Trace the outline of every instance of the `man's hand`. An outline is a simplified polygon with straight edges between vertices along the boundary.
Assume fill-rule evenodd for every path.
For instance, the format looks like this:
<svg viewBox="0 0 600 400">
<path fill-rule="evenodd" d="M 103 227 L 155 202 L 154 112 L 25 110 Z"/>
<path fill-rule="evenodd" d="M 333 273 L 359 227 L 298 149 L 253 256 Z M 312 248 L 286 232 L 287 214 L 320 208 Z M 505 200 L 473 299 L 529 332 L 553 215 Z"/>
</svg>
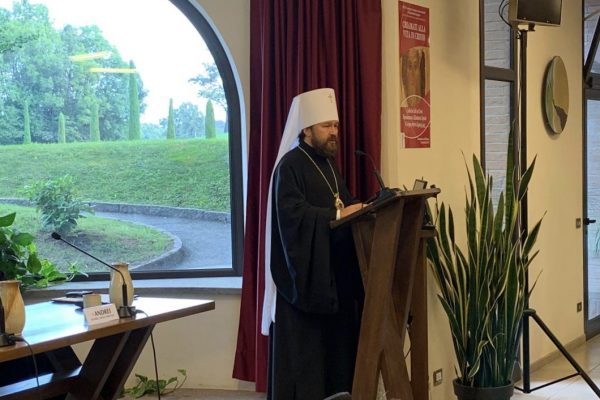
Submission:
<svg viewBox="0 0 600 400">
<path fill-rule="evenodd" d="M 356 203 L 358 204 L 353 204 L 348 206 L 344 208 L 340 211 L 340 218 L 343 218 L 353 213 L 358 211 L 364 207 L 365 205 L 362 203 Z"/>
</svg>

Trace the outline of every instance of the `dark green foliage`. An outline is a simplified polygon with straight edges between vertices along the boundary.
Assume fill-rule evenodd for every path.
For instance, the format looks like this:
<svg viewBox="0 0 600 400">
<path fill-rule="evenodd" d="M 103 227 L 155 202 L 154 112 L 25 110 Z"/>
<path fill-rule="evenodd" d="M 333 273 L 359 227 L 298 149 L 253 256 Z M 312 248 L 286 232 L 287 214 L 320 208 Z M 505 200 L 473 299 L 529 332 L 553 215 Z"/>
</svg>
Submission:
<svg viewBox="0 0 600 400">
<path fill-rule="evenodd" d="M 140 119 L 140 103 L 138 89 L 138 73 L 130 73 L 129 78 L 129 137 L 128 135 L 129 140 L 138 140 L 141 138 Z M 135 68 L 133 61 L 130 61 L 129 68 Z"/>
<path fill-rule="evenodd" d="M 448 317 L 458 366 L 458 379 L 462 385 L 478 387 L 495 387 L 507 385 L 511 381 L 520 335 L 519 329 L 527 296 L 526 281 L 529 265 L 538 253 L 532 251 L 541 225 L 541 220 L 528 232 L 518 235 L 518 218 L 521 202 L 526 192 L 535 164 L 535 159 L 523 175 L 519 176 L 512 157 L 512 146 L 508 147 L 506 189 L 501 193 L 495 211 L 492 199 L 492 178 L 484 172 L 477 157 L 473 156 L 473 175 L 468 171 L 469 184 L 465 207 L 466 247 L 462 250 L 455 236 L 454 213 L 442 203 L 437 209 L 437 236 L 427 242 L 427 255 L 432 264 L 434 276 L 440 293 L 438 297 Z M 513 136 L 512 130 L 509 136 L 509 144 L 512 144 Z"/>
<path fill-rule="evenodd" d="M 58 129 L 58 113 L 63 112 L 67 117 L 65 129 L 68 142 L 89 140 L 90 116 L 93 102 L 97 102 L 101 111 L 98 125 L 104 140 L 126 139 L 128 134 L 129 96 L 129 76 L 122 74 L 90 73 L 90 67 L 122 67 L 126 65 L 119 53 L 105 38 L 97 26 L 76 27 L 69 24 L 57 31 L 50 23 L 46 6 L 27 2 L 17 2 L 12 11 L 0 10 L 0 78 L 0 94 L 2 98 L 0 105 L 0 144 L 20 144 L 24 142 L 23 99 L 30 99 L 29 110 L 32 141 L 40 143 L 55 143 Z M 69 56 L 98 51 L 111 51 L 111 58 L 82 61 L 72 61 Z M 141 114 L 145 106 L 142 101 L 146 95 L 141 79 L 137 76 L 138 106 Z"/>
<path fill-rule="evenodd" d="M 0 270 L 4 273 L 5 279 L 21 281 L 24 288 L 31 286 L 42 288 L 54 283 L 58 283 L 70 280 L 79 272 L 72 264 L 69 268 L 69 273 L 65 274 L 58 271 L 55 265 L 49 261 L 38 257 L 33 235 L 25 232 L 21 232 L 12 226 L 16 217 L 15 212 L 0 217 Z"/>
<path fill-rule="evenodd" d="M 175 139 L 176 134 L 175 129 L 174 117 L 173 106 L 173 100 L 171 99 L 170 98 L 169 102 L 168 121 L 166 138 L 169 139 Z"/>
<path fill-rule="evenodd" d="M 206 138 L 216 138 L 216 131 L 214 111 L 212 101 L 208 100 L 206 107 L 205 120 L 205 134 Z"/>
<path fill-rule="evenodd" d="M 99 116 L 99 107 L 97 103 L 93 103 L 92 107 L 92 111 L 90 119 L 90 141 L 95 142 L 100 141 L 100 137 Z"/>
<path fill-rule="evenodd" d="M 65 143 L 66 141 L 65 119 L 65 118 L 63 112 L 59 113 L 58 122 L 58 140 L 57 138 L 58 143 Z"/>
<path fill-rule="evenodd" d="M 30 144 L 32 140 L 31 139 L 30 114 L 29 116 L 29 102 L 25 100 L 24 105 L 23 117 L 24 123 L 24 131 L 23 144 Z"/>
<path fill-rule="evenodd" d="M 37 256 L 34 247 L 31 246 L 35 238 L 30 233 L 20 232 L 12 227 L 17 213 L 12 213 L 7 215 L 0 217 L 0 270 L 3 271 L 6 279 L 12 280 L 27 273 L 28 264 L 33 271 L 41 269 L 41 263 Z"/>
<path fill-rule="evenodd" d="M 172 377 L 167 380 L 159 379 L 158 382 L 158 386 L 156 380 L 150 379 L 144 375 L 136 374 L 135 375 L 138 380 L 137 384 L 134 387 L 125 389 L 123 392 L 124 395 L 130 395 L 137 399 L 147 394 L 156 394 L 159 390 L 162 395 L 169 394 L 182 387 L 187 378 L 187 373 L 185 369 L 177 369 L 178 373 L 184 378 L 180 381 L 178 376 Z M 172 384 L 174 384 L 172 388 L 167 387 Z"/>
<path fill-rule="evenodd" d="M 65 175 L 54 179 L 40 180 L 35 182 L 25 187 L 25 192 L 40 214 L 42 227 L 48 230 L 57 232 L 61 234 L 69 234 L 77 225 L 77 220 L 84 217 L 83 213 L 93 213 L 92 207 L 77 198 L 77 193 L 75 183 L 73 177 L 69 175 Z"/>
</svg>

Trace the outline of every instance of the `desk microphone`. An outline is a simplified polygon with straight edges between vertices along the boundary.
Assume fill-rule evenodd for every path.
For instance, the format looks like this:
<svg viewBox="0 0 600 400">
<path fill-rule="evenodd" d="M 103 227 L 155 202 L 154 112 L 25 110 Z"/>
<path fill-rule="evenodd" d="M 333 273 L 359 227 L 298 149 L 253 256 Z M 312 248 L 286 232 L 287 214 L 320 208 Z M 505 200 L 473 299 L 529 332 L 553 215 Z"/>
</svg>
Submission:
<svg viewBox="0 0 600 400">
<path fill-rule="evenodd" d="M 355 150 L 355 154 L 358 156 L 364 156 L 369 159 L 381 190 L 377 193 L 372 201 L 377 201 L 390 197 L 395 194 L 395 190 L 387 187 L 384 183 L 379 171 L 378 170 L 373 159 L 369 154 L 364 152 L 360 150 Z M 367 201 L 369 204 L 371 201 Z"/>
<path fill-rule="evenodd" d="M 10 335 L 6 333 L 5 322 L 5 311 L 2 303 L 2 299 L 0 297 L 0 347 L 10 346 L 15 344 L 14 340 L 12 339 Z M 5 280 L 4 272 L 0 272 L 0 281 Z"/>
<path fill-rule="evenodd" d="M 54 232 L 50 235 L 53 239 L 62 241 L 80 252 L 88 256 L 106 266 L 110 269 L 116 272 L 121 276 L 122 280 L 122 295 L 123 305 L 119 307 L 118 312 L 120 318 L 128 318 L 134 316 L 136 312 L 135 306 L 129 306 L 128 303 L 127 286 L 126 281 L 121 271 L 109 264 L 101 260 L 82 249 L 66 240 L 57 232 Z"/>
</svg>

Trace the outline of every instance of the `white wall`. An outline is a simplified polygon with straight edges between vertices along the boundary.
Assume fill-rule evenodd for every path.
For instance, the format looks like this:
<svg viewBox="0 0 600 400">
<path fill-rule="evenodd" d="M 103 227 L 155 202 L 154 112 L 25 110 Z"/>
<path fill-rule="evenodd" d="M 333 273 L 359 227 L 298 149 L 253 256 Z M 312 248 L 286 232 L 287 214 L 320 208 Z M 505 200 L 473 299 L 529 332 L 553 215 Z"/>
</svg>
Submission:
<svg viewBox="0 0 600 400">
<path fill-rule="evenodd" d="M 583 336 L 583 313 L 576 313 L 576 303 L 583 300 L 582 231 L 575 228 L 575 218 L 581 217 L 582 170 L 581 45 L 581 0 L 563 1 L 563 25 L 559 28 L 539 27 L 529 35 L 528 66 L 528 155 L 531 160 L 537 154 L 538 160 L 529 195 L 530 222 L 546 213 L 538 244 L 541 252 L 533 267 L 532 276 L 543 270 L 531 303 L 564 344 Z M 479 155 L 479 10 L 477 0 L 421 0 L 412 2 L 430 8 L 431 34 L 431 149 L 400 149 L 399 124 L 398 10 L 396 0 L 382 0 L 384 37 L 382 141 L 382 172 L 389 184 L 394 186 L 411 185 L 414 178 L 422 176 L 442 189 L 441 200 L 450 204 L 459 212 L 463 207 L 466 174 L 462 153 L 468 158 L 474 153 Z M 239 308 L 239 295 L 221 295 L 215 297 L 217 309 L 205 314 L 158 326 L 155 334 L 164 375 L 174 374 L 177 368 L 186 368 L 190 376 L 186 387 L 248 388 L 252 386 L 230 379 L 235 348 Z M 230 50 L 239 73 L 247 105 L 249 92 L 249 0 L 196 0 L 208 11 Z M 548 135 L 542 120 L 541 97 L 542 81 L 547 62 L 555 55 L 562 56 L 568 71 L 570 92 L 570 113 L 565 131 L 558 137 Z M 445 381 L 442 385 L 431 389 L 431 399 L 452 399 L 451 381 L 454 361 L 446 319 L 434 295 L 436 289 L 430 276 L 429 287 L 430 369 L 444 368 Z M 536 360 L 555 350 L 535 328 L 532 333 L 532 358 Z M 150 375 L 151 371 L 147 349 L 135 370 Z"/>
<path fill-rule="evenodd" d="M 581 0 L 563 2 L 563 22 L 560 28 L 536 27 L 536 32 L 528 33 L 528 159 L 538 158 L 529 196 L 529 220 L 534 221 L 546 213 L 538 243 L 541 252 L 533 267 L 531 277 L 543 271 L 530 303 L 564 344 L 581 338 L 583 334 L 583 313 L 576 313 L 576 303 L 583 300 L 582 231 L 575 228 L 575 219 L 582 216 L 582 137 L 581 76 L 582 64 L 581 35 Z M 382 157 L 382 173 L 393 186 L 410 185 L 414 178 L 422 176 L 443 190 L 438 200 L 451 204 L 458 214 L 463 209 L 466 174 L 462 152 L 469 161 L 473 153 L 479 155 L 479 75 L 479 3 L 471 0 L 416 0 L 411 2 L 430 8 L 431 100 L 431 149 L 400 149 L 399 125 L 398 14 L 397 0 L 383 0 L 384 16 L 384 55 Z M 541 93 L 543 76 L 548 62 L 556 55 L 563 57 L 569 75 L 570 103 L 569 119 L 564 132 L 558 137 L 549 135 L 542 119 Z M 435 287 L 430 275 L 429 311 L 430 371 L 443 367 L 445 379 L 442 385 L 431 389 L 431 399 L 453 399 L 451 384 L 454 373 L 454 359 L 446 319 L 434 295 Z M 554 346 L 534 327 L 531 339 L 533 361 L 555 351 Z"/>
<path fill-rule="evenodd" d="M 533 293 L 531 304 L 562 342 L 568 342 L 583 334 L 583 313 L 576 313 L 576 302 L 583 302 L 583 231 L 575 228 L 575 219 L 582 217 L 582 138 L 583 134 L 582 109 L 582 77 L 583 59 L 581 42 L 582 28 L 582 16 L 581 1 L 564 2 L 561 28 L 540 27 L 536 32 L 529 35 L 528 48 L 529 119 L 528 130 L 529 143 L 528 157 L 531 161 L 537 154 L 535 178 L 532 182 L 529 196 L 530 220 L 537 220 L 546 212 L 538 246 L 542 250 L 532 272 L 534 277 L 541 272 L 538 285 Z M 559 135 L 549 135 L 542 118 L 541 90 L 547 63 L 556 55 L 561 56 L 566 66 L 569 82 L 569 117 L 564 131 Z M 532 340 L 533 355 L 543 355 L 553 350 L 553 345 L 546 340 L 537 340 Z"/>
<path fill-rule="evenodd" d="M 215 300 L 215 310 L 157 325 L 153 333 L 156 345 L 159 370 L 161 378 L 176 376 L 178 369 L 186 369 L 188 377 L 184 387 L 193 388 L 214 388 L 254 390 L 254 384 L 231 379 L 238 327 L 240 299 L 238 295 L 220 295 L 210 294 L 202 297 Z M 153 359 L 149 341 L 133 371 L 142 374 L 154 378 Z M 127 386 L 133 385 L 134 380 L 131 376 Z"/>
<path fill-rule="evenodd" d="M 438 200 L 449 203 L 461 211 L 466 179 L 465 167 L 462 153 L 467 157 L 474 153 L 479 154 L 479 53 L 478 2 L 470 0 L 447 0 L 415 1 L 411 2 L 430 9 L 431 149 L 400 149 L 399 110 L 398 12 L 398 2 L 394 0 L 383 0 L 384 31 L 383 60 L 382 172 L 389 184 L 396 187 L 411 187 L 413 179 L 423 176 L 430 184 L 434 184 L 442 190 Z M 430 275 L 428 300 L 429 308 L 429 365 L 430 371 L 442 368 L 445 378 L 441 386 L 431 387 L 431 398 L 442 400 L 453 398 L 451 383 L 454 373 L 454 357 L 445 315 L 436 298 L 433 280 Z"/>
</svg>

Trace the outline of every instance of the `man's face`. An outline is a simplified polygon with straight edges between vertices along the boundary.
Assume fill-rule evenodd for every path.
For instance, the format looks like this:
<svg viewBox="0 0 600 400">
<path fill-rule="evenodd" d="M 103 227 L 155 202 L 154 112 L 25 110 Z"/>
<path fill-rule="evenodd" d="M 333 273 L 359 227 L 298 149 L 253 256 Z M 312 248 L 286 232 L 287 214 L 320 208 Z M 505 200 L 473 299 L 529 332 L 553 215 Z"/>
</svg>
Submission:
<svg viewBox="0 0 600 400">
<path fill-rule="evenodd" d="M 337 153 L 338 147 L 338 130 L 339 122 L 334 120 L 320 123 L 304 129 L 305 139 L 306 143 L 308 144 L 316 150 L 318 154 L 327 157 L 332 157 Z"/>
</svg>

